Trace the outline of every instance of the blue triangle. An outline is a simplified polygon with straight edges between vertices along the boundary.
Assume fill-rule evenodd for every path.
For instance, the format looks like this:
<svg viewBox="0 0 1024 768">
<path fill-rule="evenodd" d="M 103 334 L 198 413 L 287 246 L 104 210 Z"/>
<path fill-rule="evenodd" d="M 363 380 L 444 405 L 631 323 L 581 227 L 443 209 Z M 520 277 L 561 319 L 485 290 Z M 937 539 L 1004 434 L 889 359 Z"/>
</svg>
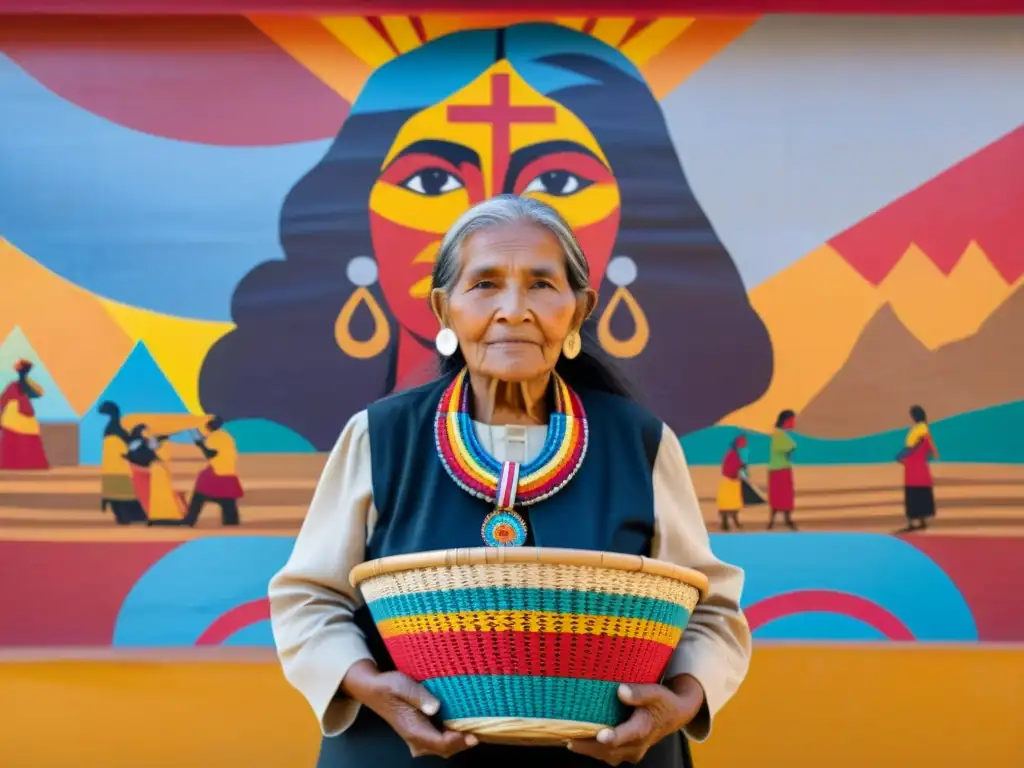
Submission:
<svg viewBox="0 0 1024 768">
<path fill-rule="evenodd" d="M 0 371 L 3 377 L 12 381 L 14 378 L 13 367 L 19 359 L 30 360 L 34 365 L 30 377 L 44 389 L 44 395 L 32 402 L 39 422 L 78 422 L 78 415 L 68 402 L 45 365 L 30 343 L 20 327 L 15 327 L 0 345 Z M 9 381 L 0 380 L 0 388 L 6 387 Z"/>
<path fill-rule="evenodd" d="M 79 428 L 79 460 L 82 465 L 97 465 L 101 462 L 103 431 L 109 419 L 98 411 L 99 405 L 108 400 L 117 404 L 125 415 L 136 413 L 189 414 L 188 410 L 166 376 L 159 367 L 143 342 L 138 342 L 117 373 L 81 420 Z"/>
</svg>

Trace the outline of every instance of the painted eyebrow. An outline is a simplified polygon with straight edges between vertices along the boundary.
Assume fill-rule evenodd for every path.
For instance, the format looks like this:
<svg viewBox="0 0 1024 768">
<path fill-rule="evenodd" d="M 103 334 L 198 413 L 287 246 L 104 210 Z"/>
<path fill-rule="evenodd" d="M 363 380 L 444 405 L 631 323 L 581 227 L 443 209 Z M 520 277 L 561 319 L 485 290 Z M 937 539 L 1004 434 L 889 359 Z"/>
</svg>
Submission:
<svg viewBox="0 0 1024 768">
<path fill-rule="evenodd" d="M 457 168 L 461 165 L 467 163 L 472 165 L 479 169 L 481 165 L 480 158 L 474 150 L 457 143 L 439 140 L 421 140 L 409 145 L 399 152 L 388 164 L 384 171 L 402 157 L 413 154 L 425 154 L 434 155 L 447 161 Z"/>
<path fill-rule="evenodd" d="M 588 156 L 607 168 L 606 164 L 591 150 L 575 142 L 562 140 L 543 142 L 518 149 L 512 156 L 505 181 L 504 192 L 511 192 L 515 181 L 526 166 L 537 159 L 546 155 L 569 152 L 582 154 Z"/>
</svg>

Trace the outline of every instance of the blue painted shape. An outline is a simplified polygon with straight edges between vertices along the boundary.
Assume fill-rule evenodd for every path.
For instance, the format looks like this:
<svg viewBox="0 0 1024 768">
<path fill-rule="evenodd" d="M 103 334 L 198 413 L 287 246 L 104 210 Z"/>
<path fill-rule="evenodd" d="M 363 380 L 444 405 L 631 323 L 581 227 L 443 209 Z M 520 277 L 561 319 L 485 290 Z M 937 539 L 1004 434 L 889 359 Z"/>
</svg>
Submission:
<svg viewBox="0 0 1024 768">
<path fill-rule="evenodd" d="M 831 590 L 857 595 L 880 606 L 901 620 L 920 642 L 977 642 L 977 630 L 968 605 L 949 577 L 926 555 L 900 539 L 882 534 L 737 534 L 712 536 L 714 550 L 723 559 L 746 569 L 744 607 L 780 594 L 805 590 Z M 112 643 L 117 646 L 190 646 L 221 616 L 240 605 L 265 597 L 270 578 L 286 561 L 294 544 L 292 537 L 213 537 L 184 543 L 152 566 L 138 581 L 121 606 Z M 758 630 L 757 639 L 798 641 L 884 641 L 876 631 L 848 617 L 816 612 L 780 618 Z M 273 644 L 265 621 L 239 630 L 228 640 L 229 644 L 265 647 Z"/>
<path fill-rule="evenodd" d="M 441 101 L 472 82 L 494 63 L 496 45 L 494 32 L 489 30 L 469 30 L 442 37 L 392 60 L 375 70 L 367 80 L 351 108 L 352 115 L 405 110 L 415 112 Z M 429 71 L 429 77 L 422 77 L 423 71 Z M 417 87 L 408 87 L 414 81 Z"/>
<path fill-rule="evenodd" d="M 286 562 L 294 543 L 293 537 L 256 537 L 240 536 L 197 539 L 180 545 L 151 566 L 139 579 L 122 604 L 114 630 L 113 645 L 121 647 L 169 647 L 192 646 L 208 627 L 224 614 L 241 605 L 266 597 L 269 580 Z M 266 636 L 254 629 L 250 632 L 239 631 L 234 644 L 246 644 L 255 638 L 260 646 L 265 645 Z"/>
<path fill-rule="evenodd" d="M 33 348 L 20 327 L 15 327 L 0 345 L 0 371 L 13 380 L 15 375 L 12 370 L 17 361 L 25 359 L 35 363 L 29 377 L 39 384 L 44 390 L 43 396 L 32 401 L 39 422 L 78 422 L 78 415 L 69 403 L 43 361 Z M 5 381 L 0 387 L 7 386 Z"/>
<path fill-rule="evenodd" d="M 241 419 L 227 422 L 223 428 L 234 438 L 238 452 L 243 454 L 252 453 L 301 454 L 316 453 L 316 448 L 301 435 L 286 427 L 265 419 Z"/>
<path fill-rule="evenodd" d="M 81 420 L 79 431 L 79 456 L 81 465 L 98 465 L 102 456 L 102 435 L 109 418 L 98 412 L 99 405 L 108 400 L 115 402 L 124 414 L 139 413 L 188 414 L 188 410 L 175 390 L 159 367 L 143 342 L 138 342 L 117 373 Z"/>
<path fill-rule="evenodd" d="M 0 86 L 4 107 L 3 139 L 0 143 L 0 232 L 11 243 L 53 271 L 91 291 L 122 302 L 170 314 L 210 320 L 229 320 L 230 299 L 237 282 L 257 263 L 282 257 L 277 231 L 281 207 L 291 187 L 326 153 L 328 140 L 270 147 L 209 146 L 152 136 L 109 122 L 57 96 L 0 54 Z"/>
<path fill-rule="evenodd" d="M 934 422 L 931 426 L 932 435 L 939 446 L 944 461 L 970 463 L 1024 463 L 1024 443 L 1017 439 L 1013 430 L 1006 430 L 1006 424 L 1024 423 L 1024 401 L 1017 401 L 961 414 Z M 819 465 L 892 463 L 904 443 L 907 430 L 902 428 L 862 437 L 840 440 L 824 439 L 796 434 L 797 448 L 794 459 L 797 464 Z M 732 440 L 741 432 L 748 437 L 747 461 L 752 464 L 767 463 L 770 441 L 769 435 L 732 426 L 714 426 L 683 436 L 681 441 L 689 463 L 693 465 L 720 465 Z"/>
<path fill-rule="evenodd" d="M 754 640 L 788 640 L 796 637 L 807 640 L 837 641 L 835 640 L 866 642 L 888 640 L 881 632 L 873 627 L 851 617 L 830 613 L 810 612 L 778 618 L 764 625 L 754 632 Z"/>
<path fill-rule="evenodd" d="M 479 29 L 459 31 L 434 40 L 391 61 L 376 70 L 368 79 L 352 107 L 352 115 L 403 110 L 418 111 L 442 101 L 478 78 L 495 63 L 498 33 L 494 30 Z M 583 73 L 555 64 L 558 57 L 575 58 L 586 56 L 611 65 L 621 72 L 642 82 L 643 78 L 631 61 L 616 49 L 587 34 L 560 25 L 548 23 L 526 23 L 509 27 L 505 34 L 505 52 L 508 60 L 519 75 L 540 94 L 551 95 L 562 89 L 593 83 L 593 79 Z M 429 71 L 429 77 L 423 78 L 423 71 Z M 408 87 L 414 81 L 417 87 Z"/>
<path fill-rule="evenodd" d="M 271 623 L 265 620 L 240 629 L 225 640 L 221 645 L 239 647 L 275 647 Z"/>
<path fill-rule="evenodd" d="M 712 536 L 714 552 L 723 560 L 743 567 L 747 573 L 742 604 L 748 606 L 775 595 L 804 590 L 832 590 L 856 595 L 879 605 L 901 620 L 919 641 L 978 641 L 977 629 L 968 604 L 950 577 L 924 553 L 897 537 L 879 534 L 835 533 L 797 533 L 793 534 L 717 534 Z M 809 632 L 798 625 L 799 633 L 781 638 L 789 640 L 823 640 L 818 631 Z M 860 634 L 823 638 L 837 641 L 862 639 Z"/>
</svg>

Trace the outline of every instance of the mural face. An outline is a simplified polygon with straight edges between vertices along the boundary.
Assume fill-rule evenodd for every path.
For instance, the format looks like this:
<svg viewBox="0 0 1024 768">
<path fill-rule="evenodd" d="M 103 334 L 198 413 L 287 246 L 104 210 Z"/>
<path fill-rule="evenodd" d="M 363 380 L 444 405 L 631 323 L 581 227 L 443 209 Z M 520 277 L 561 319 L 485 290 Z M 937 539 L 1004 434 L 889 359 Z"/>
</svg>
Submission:
<svg viewBox="0 0 1024 768">
<path fill-rule="evenodd" d="M 532 196 L 556 206 L 579 235 L 604 304 L 596 323 L 597 339 L 647 391 L 662 416 L 682 434 L 708 425 L 763 393 L 771 377 L 772 355 L 768 334 L 747 297 L 733 263 L 693 195 L 670 140 L 660 108 L 636 67 L 621 52 L 589 35 L 554 24 L 525 24 L 451 33 L 396 57 L 369 77 L 328 154 L 289 194 L 280 221 L 286 260 L 259 265 L 236 288 L 232 312 L 237 325 L 207 355 L 199 382 L 203 407 L 229 419 L 261 417 L 294 430 L 322 450 L 330 447 L 347 418 L 371 400 L 434 376 L 433 338 L 438 328 L 427 303 L 431 267 L 441 238 L 458 216 L 476 202 L 506 191 Z M 265 372 L 273 360 L 287 358 L 301 373 L 288 398 Z M 731 363 L 717 352 L 715 338 L 727 338 L 748 363 L 746 376 L 730 377 Z M 707 372 L 705 376 L 681 381 L 678 365 Z M 369 328 L 360 327 L 357 302 L 369 309 Z M 608 282 L 603 279 L 614 255 L 616 265 Z"/>
<path fill-rule="evenodd" d="M 1021 641 L 1024 625 L 1001 609 L 1008 585 L 1024 583 L 1024 452 L 1015 427 L 1024 412 L 1024 377 L 1020 376 L 1024 222 L 1018 178 L 1024 163 L 1022 22 L 1007 19 L 539 18 L 432 16 L 270 17 L 168 20 L 20 18 L 0 28 L 0 97 L 10 113 L 0 152 L 0 427 L 0 560 L 56 607 L 51 617 L 5 621 L 0 645 L 269 645 L 264 584 L 288 553 L 328 451 L 348 418 L 371 401 L 434 376 L 434 319 L 427 304 L 434 253 L 448 227 L 473 204 L 501 192 L 534 197 L 557 208 L 580 236 L 601 301 L 583 340 L 613 357 L 684 444 L 700 502 L 721 554 L 748 569 L 748 611 L 759 639 Z M 914 600 L 861 571 L 870 560 Z M 57 578 L 71 564 L 84 578 L 72 586 Z M 948 121 L 951 102 L 971 121 Z"/>
</svg>

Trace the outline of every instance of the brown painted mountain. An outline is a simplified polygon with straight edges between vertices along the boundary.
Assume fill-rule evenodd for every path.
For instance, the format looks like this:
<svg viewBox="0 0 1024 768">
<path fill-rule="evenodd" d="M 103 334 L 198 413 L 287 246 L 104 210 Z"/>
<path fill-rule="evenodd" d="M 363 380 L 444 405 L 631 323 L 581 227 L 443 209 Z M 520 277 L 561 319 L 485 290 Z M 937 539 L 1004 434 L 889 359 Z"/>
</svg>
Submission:
<svg viewBox="0 0 1024 768">
<path fill-rule="evenodd" d="M 1024 398 L 1024 287 L 1020 287 L 970 337 L 930 350 L 909 331 L 889 304 L 883 305 L 864 329 L 844 366 L 799 415 L 800 432 L 823 438 L 849 438 L 873 434 L 908 424 L 908 408 L 915 403 L 925 408 L 931 421 Z"/>
</svg>

